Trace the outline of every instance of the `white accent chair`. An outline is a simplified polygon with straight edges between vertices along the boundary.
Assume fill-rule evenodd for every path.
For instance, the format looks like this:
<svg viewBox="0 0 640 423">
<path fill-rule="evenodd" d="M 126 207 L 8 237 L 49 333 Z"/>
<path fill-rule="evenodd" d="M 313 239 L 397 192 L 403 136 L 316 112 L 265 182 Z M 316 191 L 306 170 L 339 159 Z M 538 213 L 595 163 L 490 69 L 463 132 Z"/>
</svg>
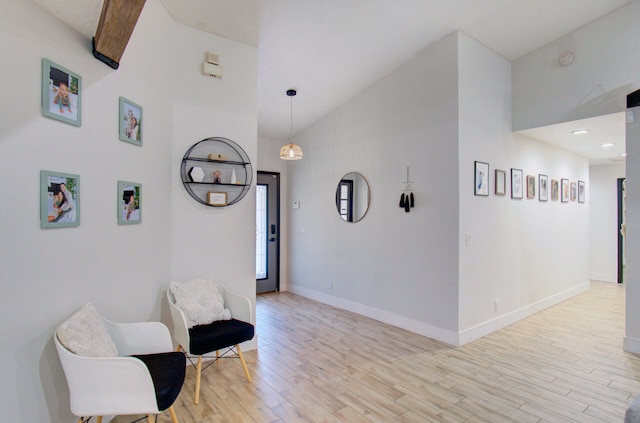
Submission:
<svg viewBox="0 0 640 423">
<path fill-rule="evenodd" d="M 153 423 L 153 416 L 167 408 L 174 423 L 178 422 L 173 406 L 183 384 L 186 364 L 184 354 L 173 352 L 173 346 L 168 328 L 160 322 L 129 323 L 119 324 L 102 318 L 102 322 L 117 351 L 117 357 L 94 357 L 78 355 L 63 345 L 59 336 L 62 325 L 58 327 L 54 336 L 54 341 L 69 387 L 71 412 L 79 418 L 78 422 L 83 423 L 83 417 L 97 416 L 97 423 L 102 423 L 102 416 L 147 414 L 149 423 Z"/>
<path fill-rule="evenodd" d="M 248 382 L 251 382 L 251 377 L 239 344 L 254 338 L 254 332 L 252 307 L 249 298 L 229 291 L 223 284 L 217 283 L 219 292 L 224 300 L 224 307 L 229 309 L 232 319 L 216 321 L 210 324 L 199 325 L 189 328 L 188 321 L 183 311 L 177 305 L 171 289 L 166 292 L 174 327 L 173 332 L 174 338 L 178 344 L 177 351 L 183 350 L 188 358 L 197 357 L 196 372 L 195 394 L 194 403 L 199 404 L 202 364 L 202 357 L 211 352 L 216 351 L 215 364 L 219 363 L 219 359 L 230 353 L 236 353 L 230 356 L 239 358 Z M 220 350 L 225 351 L 221 356 Z"/>
</svg>

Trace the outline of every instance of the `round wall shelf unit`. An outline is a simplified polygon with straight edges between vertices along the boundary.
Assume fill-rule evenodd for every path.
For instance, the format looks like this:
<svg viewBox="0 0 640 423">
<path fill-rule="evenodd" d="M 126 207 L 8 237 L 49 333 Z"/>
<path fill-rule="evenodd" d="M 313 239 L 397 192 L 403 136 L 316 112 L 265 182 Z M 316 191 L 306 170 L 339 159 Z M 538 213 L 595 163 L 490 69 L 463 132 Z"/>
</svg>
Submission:
<svg viewBox="0 0 640 423">
<path fill-rule="evenodd" d="M 181 179 L 185 188 L 192 198 L 204 205 L 215 207 L 227 206 L 237 203 L 246 195 L 251 185 L 253 173 L 249 158 L 245 151 L 235 142 L 226 138 L 218 137 L 210 137 L 195 144 L 186 151 L 181 164 Z"/>
</svg>

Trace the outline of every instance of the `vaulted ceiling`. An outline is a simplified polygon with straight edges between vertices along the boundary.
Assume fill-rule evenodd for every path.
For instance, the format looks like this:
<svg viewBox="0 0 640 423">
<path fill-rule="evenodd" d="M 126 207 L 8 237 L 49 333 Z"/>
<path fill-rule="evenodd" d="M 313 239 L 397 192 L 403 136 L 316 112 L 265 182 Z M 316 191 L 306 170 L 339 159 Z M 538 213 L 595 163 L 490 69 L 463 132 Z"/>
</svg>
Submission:
<svg viewBox="0 0 640 423">
<path fill-rule="evenodd" d="M 295 0 L 160 0 L 172 17 L 180 23 L 258 47 L 258 137 L 287 140 L 290 132 L 290 99 L 285 95 L 288 88 L 298 89 L 293 105 L 293 129 L 295 133 L 305 128 L 410 59 L 420 50 L 456 30 L 460 30 L 509 60 L 513 61 L 571 32 L 625 4 L 631 0 Z M 93 37 L 103 0 L 33 0 L 88 37 Z"/>
</svg>

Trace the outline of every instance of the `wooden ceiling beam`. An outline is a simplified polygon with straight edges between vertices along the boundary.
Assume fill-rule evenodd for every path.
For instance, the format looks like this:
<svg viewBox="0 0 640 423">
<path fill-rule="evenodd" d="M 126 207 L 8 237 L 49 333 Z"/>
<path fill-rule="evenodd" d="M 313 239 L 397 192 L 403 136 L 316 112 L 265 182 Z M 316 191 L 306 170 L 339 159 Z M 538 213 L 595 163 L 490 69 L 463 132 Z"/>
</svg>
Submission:
<svg viewBox="0 0 640 423">
<path fill-rule="evenodd" d="M 120 61 L 128 43 L 144 5 L 146 0 L 104 0 L 100 18 L 93 41 L 93 53 L 96 58 L 114 69 L 118 69 Z"/>
</svg>

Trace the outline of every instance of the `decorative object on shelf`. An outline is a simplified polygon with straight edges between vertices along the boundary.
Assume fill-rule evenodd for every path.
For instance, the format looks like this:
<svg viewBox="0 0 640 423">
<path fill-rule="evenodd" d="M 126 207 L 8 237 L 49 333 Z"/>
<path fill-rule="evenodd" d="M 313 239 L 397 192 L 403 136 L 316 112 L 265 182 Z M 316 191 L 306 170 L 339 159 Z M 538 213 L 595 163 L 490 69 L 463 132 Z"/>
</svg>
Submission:
<svg viewBox="0 0 640 423">
<path fill-rule="evenodd" d="M 132 182 L 122 181 L 118 181 L 117 212 L 118 224 L 122 225 L 133 224 L 137 224 L 141 223 L 141 184 Z"/>
<path fill-rule="evenodd" d="M 226 206 L 227 204 L 227 193 L 225 192 L 208 192 L 207 195 L 207 204 L 213 206 Z"/>
<path fill-rule="evenodd" d="M 298 160 L 303 158 L 303 153 L 302 148 L 297 145 L 293 143 L 293 104 L 293 98 L 297 93 L 297 91 L 293 89 L 289 89 L 286 93 L 291 99 L 291 127 L 290 138 L 289 143 L 283 146 L 280 151 L 280 158 L 284 160 Z"/>
<path fill-rule="evenodd" d="M 119 139 L 123 141 L 131 143 L 140 146 L 142 145 L 142 107 L 123 97 L 119 97 Z"/>
<path fill-rule="evenodd" d="M 82 80 L 81 76 L 61 66 L 56 64 L 45 58 L 42 58 L 42 102 L 41 106 L 43 115 L 76 126 L 81 126 L 82 84 Z"/>
<path fill-rule="evenodd" d="M 40 173 L 40 206 L 41 228 L 71 227 L 80 225 L 80 177 L 77 175 L 42 170 Z"/>
<path fill-rule="evenodd" d="M 227 156 L 223 154 L 219 153 L 212 153 L 207 156 L 207 158 L 210 160 L 218 160 L 223 161 L 227 160 Z"/>
<path fill-rule="evenodd" d="M 222 179 L 222 175 L 221 170 L 217 169 L 216 168 L 213 172 L 213 183 L 216 184 L 221 184 L 223 183 Z"/>
<path fill-rule="evenodd" d="M 203 181 L 205 176 L 204 172 L 202 168 L 197 166 L 193 166 L 195 167 L 191 167 L 188 173 L 189 179 L 190 177 L 191 182 L 201 182 Z"/>
<path fill-rule="evenodd" d="M 511 199 L 523 199 L 523 172 L 521 169 L 517 169 L 511 168 Z"/>
<path fill-rule="evenodd" d="M 585 201 L 585 182 L 583 181 L 578 181 L 578 202 L 580 203 L 584 203 Z"/>
<path fill-rule="evenodd" d="M 210 137 L 198 142 L 189 148 L 183 157 L 181 165 L 181 179 L 186 190 L 193 199 L 206 206 L 230 206 L 244 198 L 251 186 L 253 175 L 252 165 L 246 152 L 234 141 L 221 137 Z M 191 170 L 199 167 L 202 173 L 202 178 L 199 182 L 192 177 Z M 230 182 L 235 173 L 235 183 Z M 218 194 L 224 194 L 224 201 Z"/>
<path fill-rule="evenodd" d="M 547 201 L 548 199 L 548 177 L 547 175 L 539 174 L 538 178 L 539 180 L 539 188 L 538 192 L 539 196 L 539 201 Z"/>
<path fill-rule="evenodd" d="M 409 166 L 407 166 L 406 173 L 406 179 L 404 183 L 405 187 L 402 193 L 400 198 L 399 207 L 405 210 L 406 214 L 415 206 L 414 195 L 411 189 L 412 181 L 409 180 Z"/>
<path fill-rule="evenodd" d="M 496 169 L 495 172 L 495 195 L 501 196 L 505 196 L 506 194 L 506 172 L 503 170 Z"/>
<path fill-rule="evenodd" d="M 489 164 L 484 162 L 474 161 L 474 194 L 477 196 L 489 196 Z"/>
<path fill-rule="evenodd" d="M 232 169 L 230 181 L 231 184 L 237 184 L 237 178 L 236 174 L 235 169 Z"/>
</svg>

